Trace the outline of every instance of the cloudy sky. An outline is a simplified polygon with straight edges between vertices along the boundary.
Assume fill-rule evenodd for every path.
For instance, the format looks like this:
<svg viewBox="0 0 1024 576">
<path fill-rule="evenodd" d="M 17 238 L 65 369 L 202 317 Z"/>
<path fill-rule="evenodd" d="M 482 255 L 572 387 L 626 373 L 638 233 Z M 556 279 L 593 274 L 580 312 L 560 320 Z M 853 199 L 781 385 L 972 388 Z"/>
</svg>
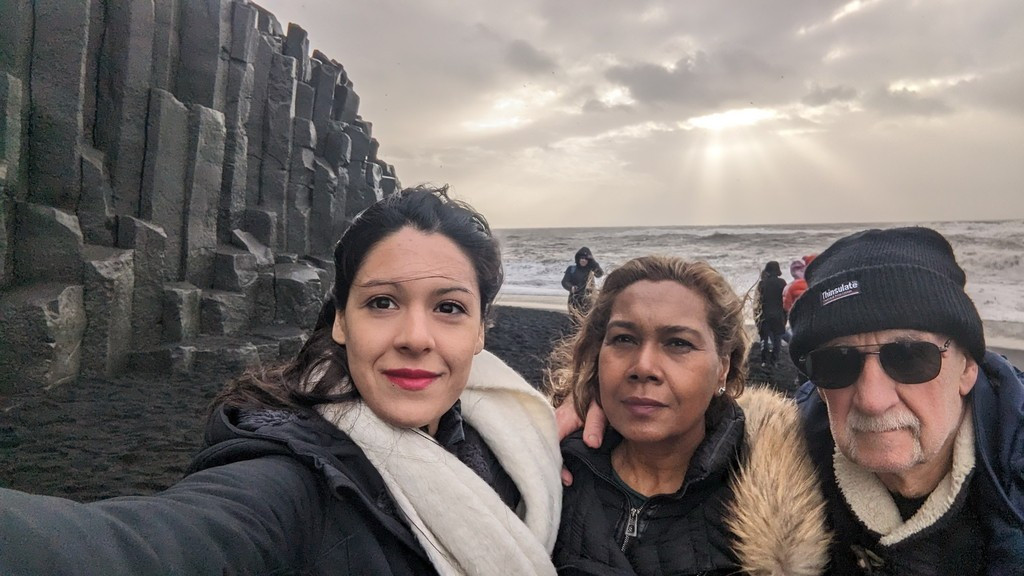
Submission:
<svg viewBox="0 0 1024 576">
<path fill-rule="evenodd" d="M 286 24 L 291 20 L 309 31 L 312 46 L 343 64 L 362 99 L 360 111 L 381 143 L 381 157 L 395 165 L 402 184 L 449 183 L 455 195 L 471 202 L 499 227 L 772 224 L 811 222 L 884 222 L 1024 218 L 1024 2 L 1017 0 L 780 0 L 295 0 L 256 0 Z"/>
</svg>

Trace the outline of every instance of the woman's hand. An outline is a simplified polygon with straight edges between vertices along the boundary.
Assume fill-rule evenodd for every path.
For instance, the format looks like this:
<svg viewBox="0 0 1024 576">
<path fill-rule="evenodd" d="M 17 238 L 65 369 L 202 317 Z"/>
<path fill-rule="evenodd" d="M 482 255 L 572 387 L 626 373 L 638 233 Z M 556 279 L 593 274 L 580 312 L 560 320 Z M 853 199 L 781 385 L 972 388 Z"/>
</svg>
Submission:
<svg viewBox="0 0 1024 576">
<path fill-rule="evenodd" d="M 584 443 L 588 446 L 595 449 L 599 448 L 601 445 L 607 421 L 603 411 L 595 401 L 591 401 L 586 416 L 586 423 L 580 420 L 574 408 L 573 398 L 569 395 L 555 411 L 557 427 L 560 440 L 577 430 L 582 426 Z M 561 473 L 563 485 L 568 486 L 572 484 L 572 475 L 564 466 Z"/>
</svg>

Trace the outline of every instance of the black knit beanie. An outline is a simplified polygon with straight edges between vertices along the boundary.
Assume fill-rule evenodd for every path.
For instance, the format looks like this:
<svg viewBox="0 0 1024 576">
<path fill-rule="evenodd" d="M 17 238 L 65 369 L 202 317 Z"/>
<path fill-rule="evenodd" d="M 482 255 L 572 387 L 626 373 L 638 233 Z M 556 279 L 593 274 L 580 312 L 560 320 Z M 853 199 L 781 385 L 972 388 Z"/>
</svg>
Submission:
<svg viewBox="0 0 1024 576">
<path fill-rule="evenodd" d="M 797 366 L 802 366 L 801 357 L 836 337 L 892 329 L 912 329 L 949 336 L 980 363 L 985 353 L 985 342 L 982 321 L 972 301 L 965 292 L 966 275 L 957 263 L 950 243 L 939 232 L 923 227 L 908 227 L 883 230 L 871 229 L 839 239 L 812 261 L 806 270 L 807 290 L 796 301 L 789 316 L 793 334 L 789 351 Z"/>
</svg>

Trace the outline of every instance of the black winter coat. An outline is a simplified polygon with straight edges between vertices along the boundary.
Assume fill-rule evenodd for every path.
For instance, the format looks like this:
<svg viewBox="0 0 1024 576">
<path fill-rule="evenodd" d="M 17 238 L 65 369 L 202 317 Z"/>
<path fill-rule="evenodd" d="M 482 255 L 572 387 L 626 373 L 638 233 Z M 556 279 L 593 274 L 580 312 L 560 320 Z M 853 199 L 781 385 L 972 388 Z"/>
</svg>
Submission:
<svg viewBox="0 0 1024 576">
<path fill-rule="evenodd" d="M 771 276 L 760 279 L 758 284 L 759 302 L 761 313 L 757 327 L 759 332 L 771 334 L 782 334 L 785 330 L 787 315 L 783 306 L 783 292 L 787 283 L 781 277 Z"/>
<path fill-rule="evenodd" d="M 318 574 L 413 575 L 436 573 L 422 548 L 398 514 L 382 480 L 361 450 L 344 434 L 319 417 L 282 412 L 262 412 L 240 425 L 238 410 L 221 410 L 212 417 L 205 437 L 209 446 L 193 463 L 194 474 L 155 496 L 118 498 L 87 504 L 0 489 L 0 574 L 134 575 L 138 574 L 213 575 L 244 574 Z M 477 433 L 465 425 L 466 442 L 481 444 L 487 461 L 497 463 Z M 493 477 L 507 480 L 507 475 L 498 467 Z M 505 501 L 518 496 L 497 489 Z"/>
<path fill-rule="evenodd" d="M 706 437 L 694 454 L 682 488 L 674 494 L 653 496 L 639 509 L 632 509 L 628 497 L 612 478 L 611 451 L 622 439 L 610 428 L 599 450 L 586 448 L 578 431 L 561 443 L 565 465 L 573 475 L 573 484 L 564 491 L 561 523 L 553 560 L 561 575 L 602 575 L 735 574 L 739 565 L 731 548 L 730 535 L 724 524 L 727 505 L 734 495 L 727 479 L 741 457 L 744 429 L 744 414 L 733 401 L 716 401 L 709 410 Z"/>
<path fill-rule="evenodd" d="M 570 310 L 584 313 L 588 311 L 594 287 L 593 279 L 602 277 L 604 272 L 599 263 L 594 259 L 592 254 L 588 248 L 582 247 L 575 255 L 574 264 L 567 267 L 561 282 L 562 287 L 569 291 L 568 304 Z M 586 268 L 578 265 L 582 258 L 586 258 L 588 262 Z"/>
<path fill-rule="evenodd" d="M 930 526 L 891 546 L 880 545 L 880 535 L 868 530 L 856 516 L 838 488 L 833 462 L 834 447 L 826 406 L 811 382 L 805 383 L 797 395 L 807 443 L 828 499 L 828 521 L 835 534 L 831 546 L 830 575 L 888 574 L 979 574 L 994 575 L 1023 574 L 1024 544 L 1024 375 L 1001 356 L 989 350 L 981 363 L 977 381 L 967 398 L 973 412 L 976 462 L 962 501 L 951 502 L 946 516 L 935 518 Z M 980 524 L 980 531 L 962 529 L 964 524 Z M 865 564 L 874 564 L 871 570 L 864 569 Z"/>
</svg>

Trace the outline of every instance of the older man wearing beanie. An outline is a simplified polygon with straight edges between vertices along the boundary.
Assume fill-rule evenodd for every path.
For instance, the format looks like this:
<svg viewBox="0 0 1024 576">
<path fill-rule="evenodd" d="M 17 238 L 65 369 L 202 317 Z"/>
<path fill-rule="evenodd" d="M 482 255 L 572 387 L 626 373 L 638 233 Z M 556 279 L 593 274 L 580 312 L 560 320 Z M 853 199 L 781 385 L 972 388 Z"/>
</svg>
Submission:
<svg viewBox="0 0 1024 576">
<path fill-rule="evenodd" d="M 795 302 L 790 317 L 793 334 L 789 353 L 809 379 L 797 395 L 808 446 L 819 473 L 833 535 L 830 570 L 831 574 L 1024 574 L 1024 376 L 999 355 L 986 351 L 982 322 L 964 287 L 966 279 L 947 240 L 934 230 L 916 227 L 865 231 L 838 240 L 816 258 L 806 270 L 808 290 Z"/>
</svg>

